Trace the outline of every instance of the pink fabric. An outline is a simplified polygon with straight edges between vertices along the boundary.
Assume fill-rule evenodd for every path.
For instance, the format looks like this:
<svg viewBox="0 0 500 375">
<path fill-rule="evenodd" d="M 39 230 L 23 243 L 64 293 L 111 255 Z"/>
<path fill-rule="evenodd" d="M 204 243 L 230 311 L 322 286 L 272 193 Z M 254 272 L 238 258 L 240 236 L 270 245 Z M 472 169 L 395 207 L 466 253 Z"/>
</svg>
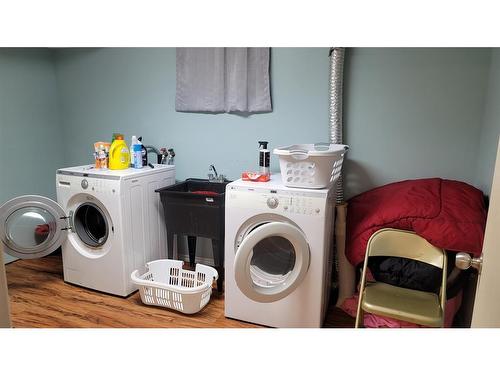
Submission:
<svg viewBox="0 0 500 375">
<path fill-rule="evenodd" d="M 427 327 L 412 323 L 390 318 L 368 313 L 364 313 L 364 326 L 371 328 L 427 328 Z M 449 329 L 452 325 L 454 317 L 460 307 L 462 300 L 462 290 L 454 297 L 447 300 L 445 307 L 445 319 L 444 326 Z M 350 298 L 345 300 L 340 307 L 342 310 L 353 317 L 356 317 L 358 302 L 358 292 Z"/>
</svg>

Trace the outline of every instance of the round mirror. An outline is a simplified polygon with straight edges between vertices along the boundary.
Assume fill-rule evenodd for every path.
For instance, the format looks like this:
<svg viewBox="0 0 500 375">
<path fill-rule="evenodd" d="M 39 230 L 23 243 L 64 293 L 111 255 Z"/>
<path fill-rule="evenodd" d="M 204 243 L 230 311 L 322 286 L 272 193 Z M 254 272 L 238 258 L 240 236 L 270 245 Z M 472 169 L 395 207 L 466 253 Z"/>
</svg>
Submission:
<svg viewBox="0 0 500 375">
<path fill-rule="evenodd" d="M 53 236 L 56 225 L 56 220 L 50 212 L 44 209 L 37 207 L 25 207 L 17 210 L 10 214 L 5 223 L 5 227 L 7 240 L 11 242 L 16 248 L 28 250 L 37 247 L 50 240 Z"/>
</svg>

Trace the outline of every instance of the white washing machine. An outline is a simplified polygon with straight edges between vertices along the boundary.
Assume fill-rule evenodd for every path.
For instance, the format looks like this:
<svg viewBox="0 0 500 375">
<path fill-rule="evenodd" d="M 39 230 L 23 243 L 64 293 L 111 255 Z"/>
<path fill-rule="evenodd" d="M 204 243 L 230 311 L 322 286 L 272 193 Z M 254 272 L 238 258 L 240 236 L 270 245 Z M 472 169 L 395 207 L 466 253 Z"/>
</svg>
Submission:
<svg viewBox="0 0 500 375">
<path fill-rule="evenodd" d="M 58 169 L 56 176 L 57 202 L 42 196 L 20 196 L 9 201 L 0 207 L 0 238 L 6 253 L 18 258 L 38 258 L 49 254 L 62 246 L 64 281 L 81 286 L 125 297 L 137 289 L 131 282 L 130 275 L 133 270 L 145 268 L 145 262 L 166 257 L 167 251 L 166 231 L 163 210 L 159 195 L 155 190 L 175 183 L 175 167 L 171 165 L 154 165 L 154 168 L 115 170 L 101 170 L 86 166 Z"/>
<path fill-rule="evenodd" d="M 226 186 L 225 219 L 225 316 L 231 318 L 273 327 L 318 327 L 322 326 L 330 295 L 330 283 L 333 260 L 334 207 L 335 195 L 334 189 L 311 190 L 285 187 L 281 182 L 281 175 L 273 175 L 271 181 L 266 183 L 247 182 L 238 180 Z"/>
</svg>

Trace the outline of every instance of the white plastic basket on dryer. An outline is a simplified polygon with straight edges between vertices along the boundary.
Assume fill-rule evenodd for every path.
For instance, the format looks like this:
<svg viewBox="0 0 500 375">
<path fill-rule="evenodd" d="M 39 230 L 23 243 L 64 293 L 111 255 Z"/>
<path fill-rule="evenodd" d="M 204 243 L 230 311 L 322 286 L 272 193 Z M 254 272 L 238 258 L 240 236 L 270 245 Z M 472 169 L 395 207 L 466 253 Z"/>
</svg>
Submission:
<svg viewBox="0 0 500 375">
<path fill-rule="evenodd" d="M 150 262 L 146 264 L 147 270 L 146 274 L 140 275 L 138 270 L 132 271 L 131 278 L 134 284 L 138 285 L 140 293 L 141 299 L 144 304 L 164 307 L 176 310 L 186 314 L 193 314 L 199 311 L 209 302 L 212 291 L 212 285 L 213 281 L 218 279 L 218 272 L 214 268 L 200 264 L 197 264 L 194 272 L 182 269 L 184 261 L 165 259 Z"/>
<path fill-rule="evenodd" d="M 283 184 L 290 187 L 318 189 L 325 188 L 336 182 L 341 172 L 344 156 L 349 148 L 348 145 L 323 143 L 317 143 L 313 144 L 298 144 L 274 149 L 273 153 L 279 156 L 280 167 Z"/>
</svg>

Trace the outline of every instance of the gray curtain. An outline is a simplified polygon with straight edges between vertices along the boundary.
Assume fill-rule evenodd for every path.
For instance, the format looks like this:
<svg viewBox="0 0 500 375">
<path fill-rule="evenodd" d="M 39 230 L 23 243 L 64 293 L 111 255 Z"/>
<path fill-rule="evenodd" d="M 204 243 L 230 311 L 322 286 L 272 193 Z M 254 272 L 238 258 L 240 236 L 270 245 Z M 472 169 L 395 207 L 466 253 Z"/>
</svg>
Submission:
<svg viewBox="0 0 500 375">
<path fill-rule="evenodd" d="M 270 88 L 269 63 L 270 59 L 270 48 L 177 48 L 176 57 L 176 111 L 189 112 L 241 112 L 245 113 L 268 112 L 272 111 Z"/>
</svg>

